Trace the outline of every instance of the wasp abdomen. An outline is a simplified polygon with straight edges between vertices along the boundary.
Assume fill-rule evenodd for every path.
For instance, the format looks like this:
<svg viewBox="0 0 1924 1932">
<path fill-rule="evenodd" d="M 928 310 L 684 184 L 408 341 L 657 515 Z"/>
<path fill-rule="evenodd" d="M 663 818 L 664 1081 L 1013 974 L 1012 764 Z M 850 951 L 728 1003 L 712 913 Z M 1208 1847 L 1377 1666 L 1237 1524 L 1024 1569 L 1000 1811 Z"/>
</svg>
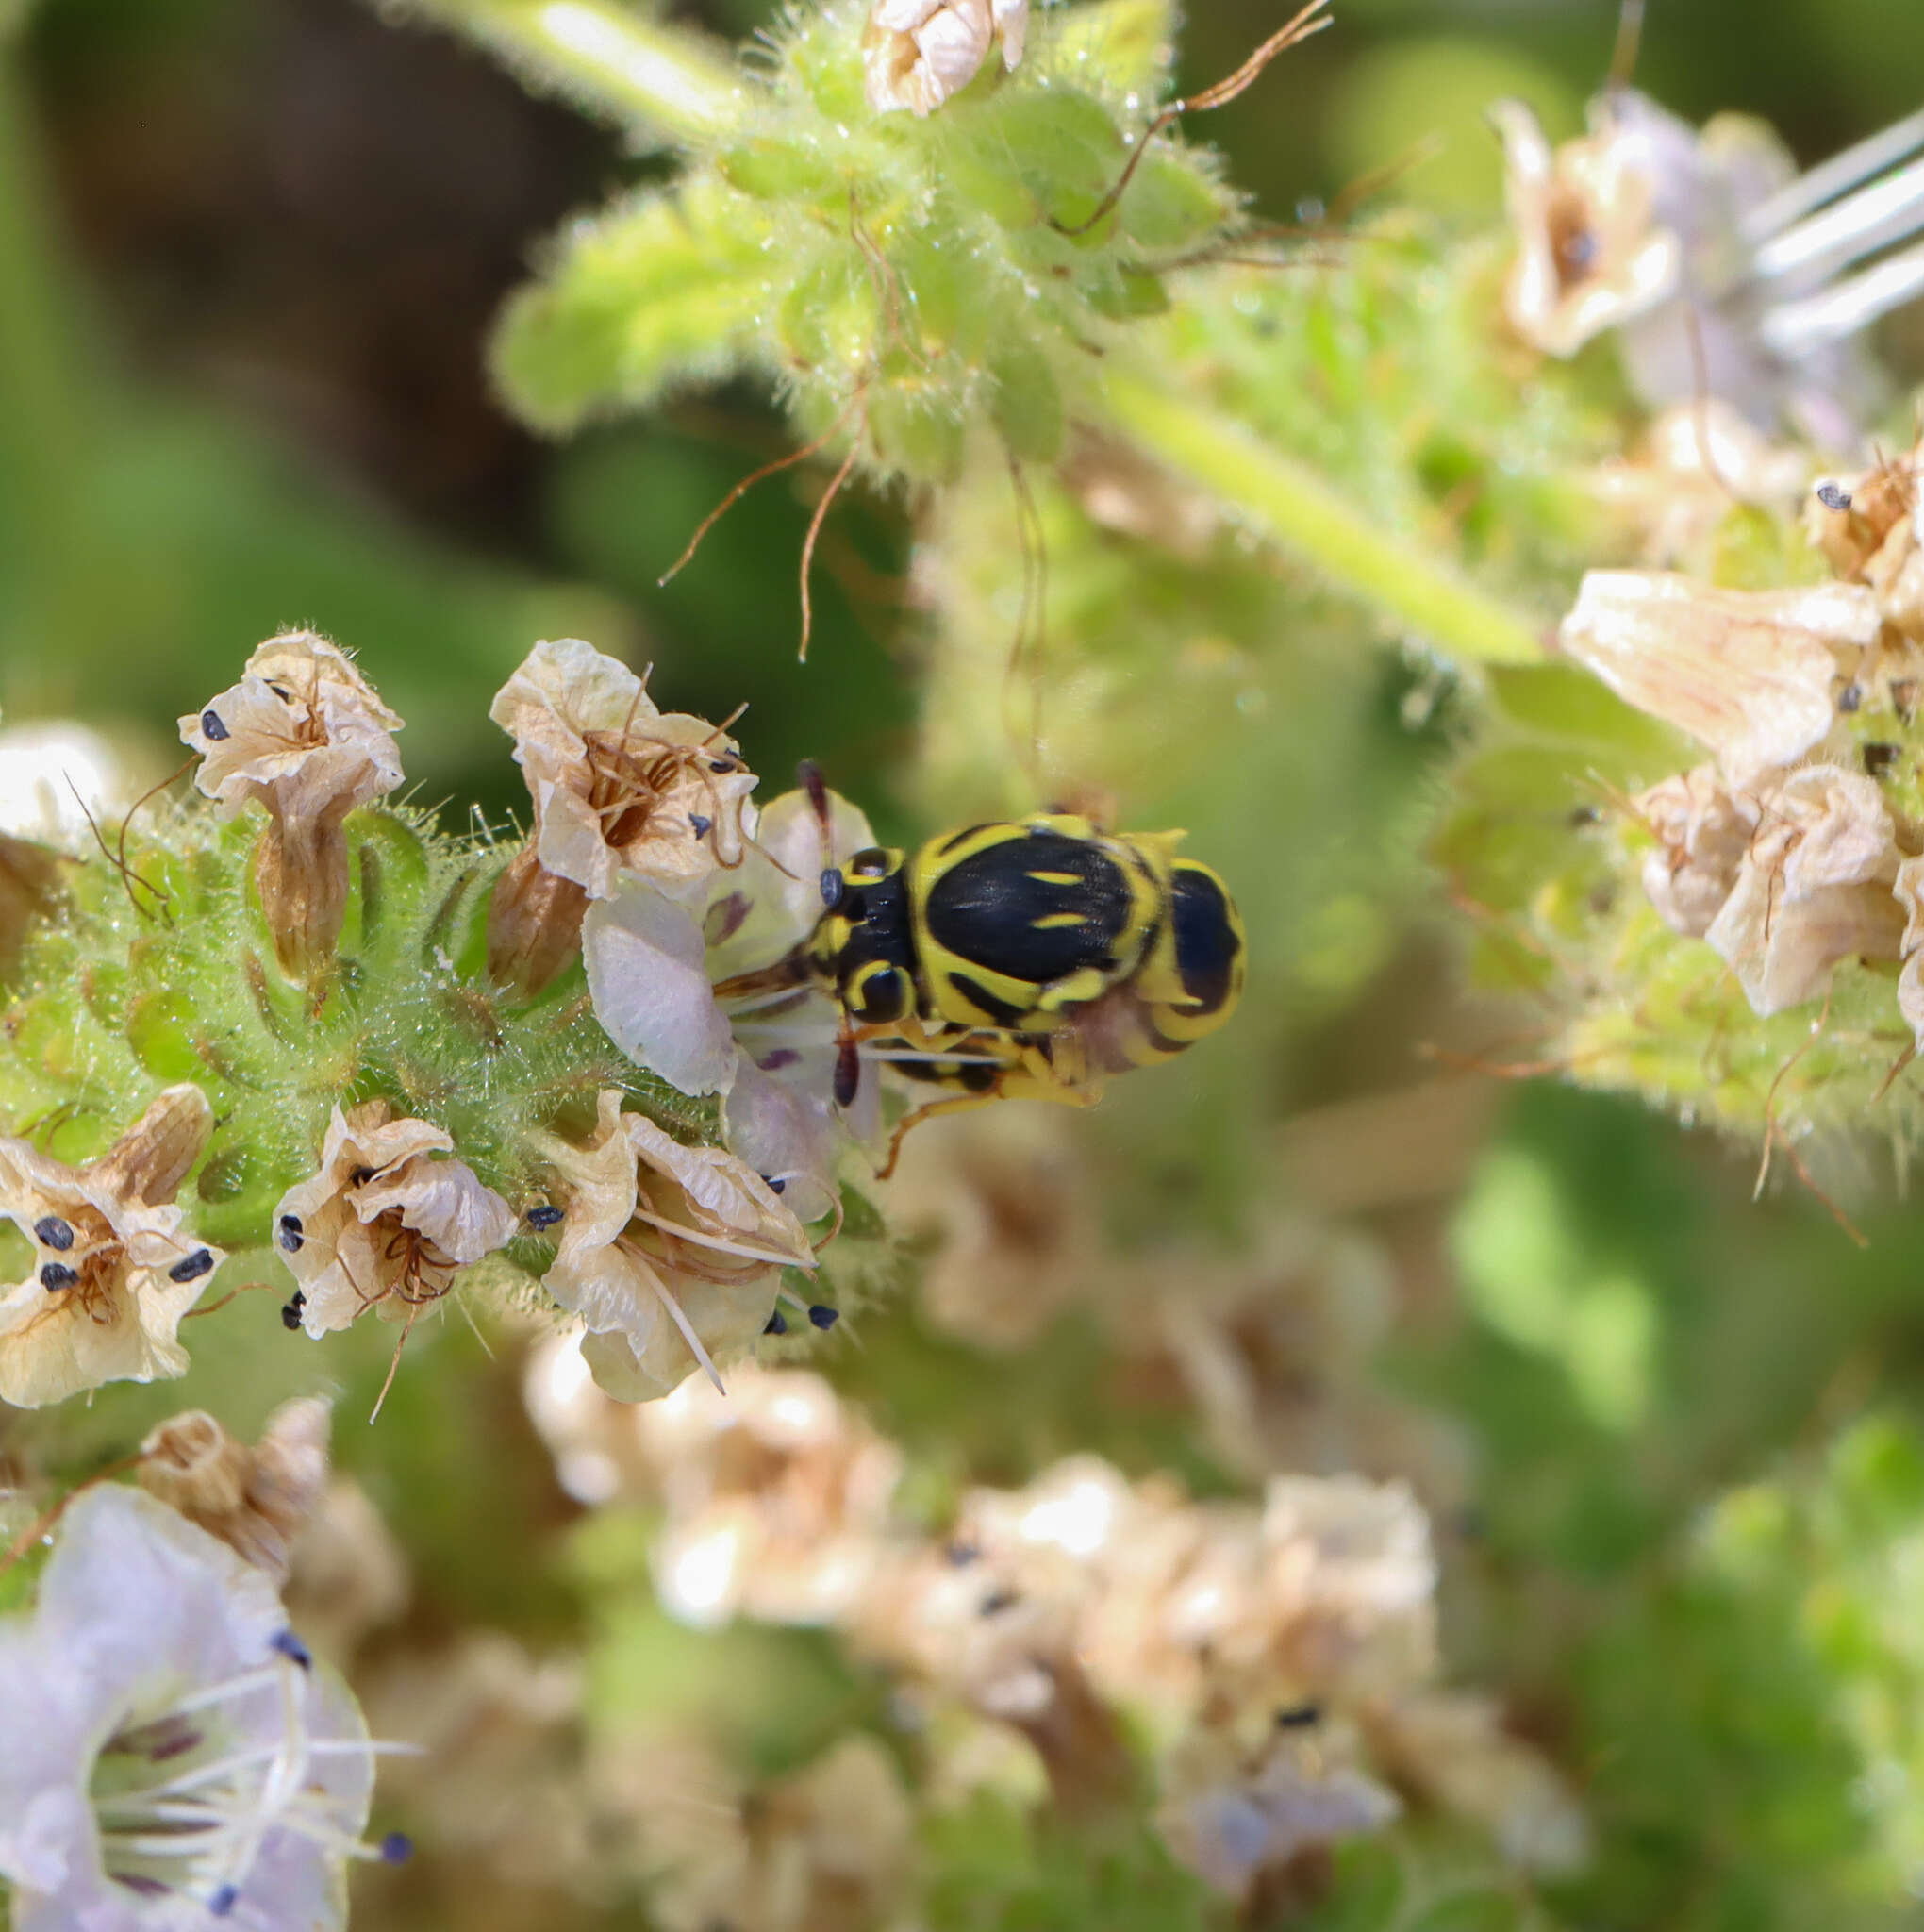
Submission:
<svg viewBox="0 0 1924 1932">
<path fill-rule="evenodd" d="M 1131 922 L 1134 896 L 1121 867 L 1096 841 L 1011 825 L 980 828 L 996 841 L 945 864 L 928 887 L 922 915 L 929 936 L 946 954 L 1005 978 L 1040 988 L 1092 967 L 1106 971 Z M 957 989 L 975 1001 L 974 989 Z"/>
</svg>

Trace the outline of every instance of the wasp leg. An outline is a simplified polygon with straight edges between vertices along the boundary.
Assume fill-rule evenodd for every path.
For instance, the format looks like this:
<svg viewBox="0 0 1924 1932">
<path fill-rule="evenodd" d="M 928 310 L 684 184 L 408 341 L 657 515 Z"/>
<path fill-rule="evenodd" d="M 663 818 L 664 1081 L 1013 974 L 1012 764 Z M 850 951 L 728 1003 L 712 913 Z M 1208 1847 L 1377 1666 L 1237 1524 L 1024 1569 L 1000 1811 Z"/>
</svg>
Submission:
<svg viewBox="0 0 1924 1932">
<path fill-rule="evenodd" d="M 985 1091 L 953 1094 L 920 1106 L 903 1116 L 893 1130 L 885 1159 L 875 1176 L 883 1182 L 892 1177 L 905 1136 L 913 1127 L 936 1116 L 969 1110 L 1004 1099 L 1021 1098 L 1050 1101 L 1078 1107 L 1092 1106 L 1101 1096 L 1101 1083 L 1074 1086 L 1014 1070 Z"/>
</svg>

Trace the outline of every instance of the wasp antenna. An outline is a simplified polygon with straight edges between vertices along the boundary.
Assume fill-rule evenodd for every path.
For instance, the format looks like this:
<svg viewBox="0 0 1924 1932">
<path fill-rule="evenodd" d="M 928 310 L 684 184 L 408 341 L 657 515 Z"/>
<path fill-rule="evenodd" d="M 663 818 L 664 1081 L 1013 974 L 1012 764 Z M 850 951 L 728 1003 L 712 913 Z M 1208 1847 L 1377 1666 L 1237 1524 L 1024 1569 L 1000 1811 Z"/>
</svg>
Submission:
<svg viewBox="0 0 1924 1932">
<path fill-rule="evenodd" d="M 1637 63 L 1646 10 L 1646 0 L 1621 0 L 1616 39 L 1606 86 L 1608 92 L 1615 92 L 1630 86 Z"/>
</svg>

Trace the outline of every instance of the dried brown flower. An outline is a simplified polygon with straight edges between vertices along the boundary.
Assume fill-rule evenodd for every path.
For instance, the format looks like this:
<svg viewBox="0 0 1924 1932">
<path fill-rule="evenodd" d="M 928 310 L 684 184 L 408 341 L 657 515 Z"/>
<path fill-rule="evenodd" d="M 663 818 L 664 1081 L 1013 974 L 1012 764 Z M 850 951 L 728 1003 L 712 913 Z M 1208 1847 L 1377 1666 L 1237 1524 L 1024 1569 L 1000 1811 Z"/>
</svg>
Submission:
<svg viewBox="0 0 1924 1932">
<path fill-rule="evenodd" d="M 1709 944 L 1731 965 L 1753 1011 L 1765 1017 L 1816 997 L 1822 991 L 1832 967 L 1849 958 L 1896 960 L 1900 955 L 1904 917 L 1893 893 L 1900 859 L 1893 822 L 1874 781 L 1829 764 L 1794 770 L 1758 797 L 1759 825 L 1739 865 L 1731 894 L 1702 935 Z"/>
<path fill-rule="evenodd" d="M 49 1158 L 23 1140 L 0 1140 L 0 1209 L 34 1244 L 34 1271 L 0 1298 L 0 1401 L 35 1407 L 115 1379 L 148 1381 L 184 1374 L 189 1359 L 175 1338 L 180 1319 L 201 1295 L 225 1253 L 189 1237 L 174 1195 L 205 1149 L 213 1125 L 212 1110 L 198 1087 L 183 1084 L 165 1090 L 105 1155 L 77 1168 Z"/>
<path fill-rule="evenodd" d="M 1729 403 L 1713 397 L 1667 409 L 1650 425 L 1634 457 L 1614 460 L 1589 473 L 1585 480 L 1594 496 L 1632 527 L 1643 560 L 1659 568 L 1699 564 L 1718 529 L 1737 508 L 1753 505 L 1787 510 L 1800 499 L 1809 480 L 1809 458 L 1796 447 L 1772 442 Z"/>
<path fill-rule="evenodd" d="M 1924 447 L 1903 458 L 1883 461 L 1859 475 L 1821 483 L 1806 501 L 1806 532 L 1842 579 L 1869 588 L 1886 623 L 1914 645 L 1924 644 L 1924 508 L 1916 480 Z"/>
<path fill-rule="evenodd" d="M 672 1615 L 697 1627 L 720 1626 L 740 1612 L 762 1622 L 803 1625 L 838 1623 L 872 1582 L 902 1464 L 901 1453 L 838 1399 L 828 1382 L 809 1372 L 763 1370 L 746 1363 L 734 1374 L 725 1398 L 702 1378 L 689 1377 L 667 1398 L 635 1412 L 636 1433 L 653 1466 L 667 1519 L 652 1556 L 659 1595 Z"/>
<path fill-rule="evenodd" d="M 284 1403 L 273 1413 L 258 1442 L 251 1447 L 233 1439 L 214 1417 L 201 1410 L 180 1413 L 155 1428 L 142 1442 L 137 1476 L 142 1488 L 224 1542 L 280 1585 L 288 1578 L 292 1546 L 319 1502 L 327 1479 L 330 1405 L 310 1396 Z"/>
<path fill-rule="evenodd" d="M 395 1119 L 386 1102 L 370 1100 L 346 1111 L 334 1108 L 317 1172 L 284 1194 L 274 1212 L 274 1239 L 300 1288 L 302 1324 L 313 1338 L 346 1326 L 372 1307 L 390 1320 L 407 1320 L 447 1292 L 457 1270 L 502 1247 L 516 1230 L 514 1211 L 461 1161 L 448 1157 L 455 1143 L 444 1130 L 415 1118 Z"/>
<path fill-rule="evenodd" d="M 1546 354 L 1567 358 L 1601 332 L 1652 308 L 1675 290 L 1684 259 L 1680 238 L 1653 219 L 1653 189 L 1636 143 L 1623 140 L 1606 118 L 1595 124 L 1587 136 L 1551 149 L 1534 113 L 1520 103 L 1506 100 L 1490 110 L 1505 148 L 1507 203 L 1519 251 L 1505 290 L 1505 313 L 1520 337 Z"/>
<path fill-rule="evenodd" d="M 650 1918 L 667 1932 L 709 1932 L 723 1924 L 740 1932 L 874 1932 L 899 1923 L 912 1856 L 913 1814 L 892 1760 L 877 1739 L 859 1734 L 844 1737 L 799 1774 L 749 1789 L 707 1747 L 685 1739 L 633 1738 L 598 1754 L 594 1794 L 605 1807 L 636 1821 L 639 1857 L 651 1874 Z"/>
<path fill-rule="evenodd" d="M 557 1256 L 543 1283 L 562 1307 L 580 1316 L 589 1330 L 582 1350 L 601 1388 L 622 1401 L 643 1401 L 668 1393 L 698 1364 L 720 1386 L 716 1358 L 744 1352 L 760 1336 L 774 1309 L 777 1274 L 784 1267 L 813 1269 L 814 1257 L 804 1229 L 766 1181 L 738 1158 L 713 1147 L 682 1145 L 643 1115 L 622 1112 L 619 1091 L 600 1094 L 596 1130 L 586 1143 L 551 1139 L 544 1149 L 556 1175 L 556 1198 L 564 1212 Z"/>
<path fill-rule="evenodd" d="M 329 1483 L 291 1552 L 291 1573 L 284 1594 L 290 1620 L 317 1652 L 344 1666 L 367 1634 L 397 1620 L 408 1606 L 411 1585 L 406 1555 L 359 1484 L 343 1475 Z"/>
<path fill-rule="evenodd" d="M 1007 1109 L 1013 1119 L 976 1113 L 936 1122 L 906 1141 L 887 1196 L 890 1218 L 903 1230 L 933 1236 L 939 1243 L 921 1274 L 921 1307 L 934 1324 L 981 1346 L 1017 1348 L 1028 1343 L 1086 1291 L 1106 1291 L 1095 1209 L 1072 1129 L 1054 1109 Z"/>
<path fill-rule="evenodd" d="M 1671 929 L 1686 937 L 1702 938 L 1730 897 L 1758 825 L 1762 808 L 1753 796 L 1726 791 L 1714 767 L 1702 766 L 1661 782 L 1633 801 L 1634 808 L 1658 842 L 1642 862 L 1642 884 L 1651 905 Z"/>
<path fill-rule="evenodd" d="M 251 655 L 240 681 L 178 723 L 182 741 L 203 756 L 194 782 L 230 816 L 256 802 L 269 814 L 255 858 L 255 880 L 277 958 L 290 975 L 305 980 L 331 959 L 345 910 L 349 881 L 344 823 L 350 812 L 396 789 L 403 777 L 393 733 L 402 721 L 380 702 L 350 658 L 329 641 L 298 631 L 269 640 Z"/>
</svg>

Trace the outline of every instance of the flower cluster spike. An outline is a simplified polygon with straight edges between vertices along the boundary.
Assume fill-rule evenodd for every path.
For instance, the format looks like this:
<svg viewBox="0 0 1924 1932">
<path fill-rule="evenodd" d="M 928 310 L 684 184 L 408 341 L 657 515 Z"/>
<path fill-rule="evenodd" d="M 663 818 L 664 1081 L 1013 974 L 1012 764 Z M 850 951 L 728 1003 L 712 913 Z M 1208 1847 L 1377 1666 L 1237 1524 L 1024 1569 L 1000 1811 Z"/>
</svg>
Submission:
<svg viewBox="0 0 1924 1932">
<path fill-rule="evenodd" d="M 839 1215 L 838 1166 L 851 1128 L 832 1104 L 828 1008 L 804 986 L 773 1011 L 734 1015 L 713 988 L 731 969 L 768 969 L 794 951 L 819 915 L 820 829 L 801 793 L 756 812 L 755 777 L 723 726 L 657 708 L 635 672 L 579 640 L 539 643 L 495 699 L 529 787 L 533 822 L 523 840 L 452 835 L 390 796 L 400 782 L 395 717 L 345 651 L 306 631 L 263 643 L 240 681 L 180 722 L 198 758 L 191 788 L 29 868 L 4 855 L 32 891 L 29 917 L 3 937 L 20 956 L 0 1034 L 1 1209 L 32 1256 L 0 1301 L 0 1399 L 25 1407 L 60 1401 L 109 1380 L 179 1376 L 189 1365 L 177 1330 L 230 1253 L 280 1282 L 283 1324 L 317 1340 L 374 1315 L 408 1329 L 457 1289 L 485 1280 L 581 1324 L 598 1375 L 631 1401 L 652 1397 L 755 1346 L 771 1325 L 784 1272 L 817 1275 L 806 1223 Z M 256 1494 L 263 1467 L 204 1417 L 158 1443 L 146 1477 L 223 1535 L 271 1552 L 281 1504 Z M 831 819 L 858 844 L 871 841 L 861 815 L 835 800 Z M 803 1305 L 824 1330 L 841 1305 L 841 1286 Z"/>
<path fill-rule="evenodd" d="M 1916 451 L 1860 475 L 1820 480 L 1807 498 L 1808 554 L 1797 556 L 1797 525 L 1783 525 L 1784 561 L 1806 581 L 1773 589 L 1732 589 L 1656 571 L 1592 572 L 1559 634 L 1570 669 L 1516 675 L 1496 688 L 1500 714 L 1459 775 L 1459 804 L 1436 848 L 1467 902 L 1485 915 L 1484 963 L 1503 976 L 1552 991 L 1567 1009 L 1556 1058 L 1584 1081 L 1634 1089 L 1790 1150 L 1819 1127 L 1910 1135 L 1920 1114 L 1911 1062 L 1924 1038 L 1924 601 Z"/>
<path fill-rule="evenodd" d="M 679 179 L 572 225 L 540 281 L 511 303 L 495 343 L 495 369 L 513 405 L 536 425 L 559 432 L 612 409 L 643 408 L 685 384 L 754 372 L 783 391 L 805 435 L 849 450 L 879 478 L 937 483 L 956 473 L 970 426 L 991 425 L 1018 459 L 1053 460 L 1106 350 L 1166 305 L 1165 268 L 1223 243 L 1239 225 L 1239 204 L 1207 158 L 1160 131 L 1140 147 L 1159 102 L 1164 34 L 1105 36 L 1097 18 L 1032 17 L 1025 0 L 833 0 L 791 13 L 774 36 L 772 66 L 743 80 L 755 103 L 742 129 L 696 147 Z"/>
</svg>

